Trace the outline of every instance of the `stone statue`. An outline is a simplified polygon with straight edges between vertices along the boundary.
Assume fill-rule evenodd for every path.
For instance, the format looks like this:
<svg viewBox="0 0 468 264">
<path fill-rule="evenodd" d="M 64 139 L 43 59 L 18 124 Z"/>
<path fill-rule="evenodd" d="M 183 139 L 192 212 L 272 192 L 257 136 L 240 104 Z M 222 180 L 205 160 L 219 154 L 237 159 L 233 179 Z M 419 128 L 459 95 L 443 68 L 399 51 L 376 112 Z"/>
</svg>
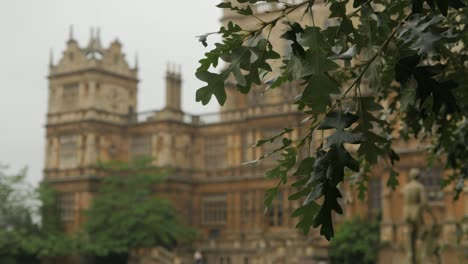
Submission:
<svg viewBox="0 0 468 264">
<path fill-rule="evenodd" d="M 194 254 L 194 264 L 203 264 L 203 256 L 200 251 L 197 250 Z"/>
<path fill-rule="evenodd" d="M 441 253 L 441 247 L 439 241 L 442 229 L 440 224 L 437 223 L 434 218 L 434 222 L 430 225 L 428 225 L 422 236 L 423 242 L 424 240 L 423 247 L 422 258 L 425 264 L 442 264 Z"/>
<path fill-rule="evenodd" d="M 423 212 L 426 207 L 426 203 L 427 201 L 424 186 L 417 180 L 420 175 L 420 170 L 415 168 L 410 170 L 409 177 L 409 182 L 404 186 L 402 190 L 404 198 L 404 206 L 403 211 L 404 219 L 409 226 L 408 247 L 408 259 L 410 264 L 418 264 L 417 240 L 421 237 L 423 230 L 424 223 L 423 218 Z"/>
</svg>

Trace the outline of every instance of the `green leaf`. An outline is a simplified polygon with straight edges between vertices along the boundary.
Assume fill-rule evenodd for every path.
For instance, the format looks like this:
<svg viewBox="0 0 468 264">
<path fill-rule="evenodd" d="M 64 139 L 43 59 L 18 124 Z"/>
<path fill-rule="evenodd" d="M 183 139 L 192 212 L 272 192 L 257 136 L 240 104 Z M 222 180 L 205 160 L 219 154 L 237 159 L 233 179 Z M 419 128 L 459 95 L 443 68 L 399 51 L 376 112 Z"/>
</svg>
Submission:
<svg viewBox="0 0 468 264">
<path fill-rule="evenodd" d="M 460 0 L 412 0 L 412 11 L 414 14 L 418 13 L 422 13 L 423 9 L 423 5 L 426 1 L 433 11 L 435 11 L 435 7 L 434 2 L 436 3 L 442 15 L 447 16 L 448 12 L 448 7 L 451 7 L 455 9 L 457 9 L 467 6 Z"/>
<path fill-rule="evenodd" d="M 343 35 L 341 36 L 346 36 L 354 32 L 355 30 L 354 28 L 351 20 L 347 18 L 343 18 L 338 29 L 337 34 L 338 36 Z"/>
<path fill-rule="evenodd" d="M 310 175 L 313 171 L 314 167 L 315 159 L 314 157 L 308 157 L 301 161 L 301 162 L 298 167 L 298 168 L 293 174 L 293 176 L 303 176 Z"/>
<path fill-rule="evenodd" d="M 240 14 L 246 16 L 250 16 L 254 13 L 249 5 L 245 8 L 241 8 L 234 6 L 233 7 L 231 2 L 223 2 L 217 5 L 216 6 L 216 7 L 225 9 L 229 9 L 235 11 Z"/>
<path fill-rule="evenodd" d="M 239 67 L 233 67 L 232 70 L 234 76 L 236 80 L 239 85 L 244 86 L 247 84 L 244 74 L 241 71 Z"/>
<path fill-rule="evenodd" d="M 264 204 L 268 207 L 270 207 L 272 203 L 274 198 L 278 195 L 279 189 L 279 187 L 275 187 L 273 188 L 267 189 L 265 195 Z"/>
<path fill-rule="evenodd" d="M 354 0 L 353 3 L 353 8 L 357 8 L 363 4 L 367 2 L 367 0 Z"/>
<path fill-rule="evenodd" d="M 306 189 L 301 190 L 293 194 L 288 197 L 288 200 L 297 200 L 304 196 L 307 196 L 310 192 L 310 190 L 306 188 Z"/>
<path fill-rule="evenodd" d="M 301 37 L 300 44 L 313 50 L 317 51 L 330 50 L 330 46 L 326 41 L 321 29 L 318 27 L 307 27 L 301 35 Z"/>
<path fill-rule="evenodd" d="M 232 3 L 230 2 L 223 2 L 217 5 L 216 6 L 216 7 L 221 8 L 230 8 L 232 7 Z"/>
<path fill-rule="evenodd" d="M 298 80 L 303 76 L 302 71 L 303 73 L 303 67 L 302 62 L 300 58 L 294 55 L 292 55 L 288 62 L 286 69 L 287 75 L 292 77 L 290 78 L 293 80 Z"/>
<path fill-rule="evenodd" d="M 300 207 L 293 212 L 291 216 L 294 217 L 302 217 L 296 226 L 296 228 L 297 228 L 303 231 L 303 232 L 306 236 L 309 233 L 311 225 L 310 223 L 312 223 L 315 215 L 318 210 L 319 210 L 320 206 L 314 202 L 312 202 L 307 204 Z"/>
<path fill-rule="evenodd" d="M 321 226 L 320 230 L 320 234 L 324 236 L 329 241 L 334 235 L 334 231 L 332 221 L 332 210 L 334 210 L 341 215 L 342 211 L 341 206 L 338 204 L 337 199 L 342 197 L 338 189 L 333 187 L 331 188 L 327 188 L 325 192 L 325 197 L 324 202 L 317 213 L 314 216 L 313 227 L 315 228 Z"/>
<path fill-rule="evenodd" d="M 271 143 L 273 143 L 276 139 L 281 137 L 286 134 L 290 133 L 295 130 L 294 129 L 288 128 L 284 128 L 282 132 L 280 133 L 279 134 L 267 139 L 262 139 L 258 141 L 257 142 L 253 147 L 258 147 L 268 142 Z"/>
<path fill-rule="evenodd" d="M 322 52 L 315 50 L 311 50 L 313 51 L 308 50 L 306 53 L 306 56 L 304 60 L 304 63 L 301 75 L 301 77 L 305 77 L 313 74 L 315 75 L 319 75 L 325 72 L 327 72 L 335 70 L 340 67 L 337 64 L 331 60 L 326 58 L 324 54 Z"/>
<path fill-rule="evenodd" d="M 338 110 L 337 111 L 333 111 L 327 115 L 324 119 L 320 124 L 317 129 L 320 130 L 335 129 L 340 131 L 344 131 L 344 129 L 349 127 L 359 119 L 359 116 L 356 115 L 349 112 L 345 112 Z"/>
<path fill-rule="evenodd" d="M 267 171 L 266 174 L 266 178 L 269 179 L 280 178 L 283 171 L 281 170 L 281 166 L 276 166 L 272 169 Z"/>
<path fill-rule="evenodd" d="M 320 198 L 324 193 L 324 184 L 323 182 L 319 182 L 319 183 L 312 187 L 304 202 L 304 204 L 307 204 L 316 200 Z"/>
<path fill-rule="evenodd" d="M 297 35 L 304 32 L 303 28 L 300 24 L 296 22 L 297 23 L 287 23 L 290 29 L 285 32 L 285 33 L 281 35 L 281 38 L 292 41 L 291 42 L 291 50 L 293 55 L 298 57 L 300 58 L 304 58 L 305 56 L 305 51 L 301 44 L 298 42 Z"/>
<path fill-rule="evenodd" d="M 390 174 L 386 185 L 394 190 L 395 190 L 399 183 L 397 176 L 399 175 L 396 171 L 392 170 L 391 169 Z"/>
<path fill-rule="evenodd" d="M 326 111 L 327 107 L 331 105 L 331 94 L 339 94 L 340 92 L 338 85 L 336 82 L 326 75 L 322 74 L 318 75 L 311 75 L 307 81 L 306 85 L 300 99 L 296 103 L 301 108 L 307 106 L 311 108 L 312 113 L 316 114 Z"/>
<path fill-rule="evenodd" d="M 283 167 L 287 170 L 291 169 L 295 164 L 296 162 L 296 153 L 295 148 L 291 147 L 288 148 L 287 147 L 283 153 L 282 152 L 283 160 L 278 161 L 282 167 Z M 285 139 L 288 141 L 286 142 L 283 141 L 283 146 L 288 146 L 293 142 L 288 139 Z"/>
<path fill-rule="evenodd" d="M 196 71 L 196 77 L 201 80 L 207 82 L 207 86 L 201 88 L 196 91 L 196 101 L 199 102 L 201 101 L 203 105 L 208 104 L 214 94 L 220 105 L 224 105 L 226 98 L 226 93 L 224 87 L 224 82 L 226 78 L 219 74 L 213 73 L 206 71 Z"/>
<path fill-rule="evenodd" d="M 342 1 L 344 2 L 333 2 L 330 6 L 330 12 L 331 12 L 329 16 L 330 18 L 337 17 L 345 17 L 346 15 L 346 7 L 347 1 Z"/>
<path fill-rule="evenodd" d="M 364 157 L 366 161 L 370 164 L 374 164 L 378 162 L 378 157 L 385 154 L 384 145 L 389 142 L 384 136 L 380 136 L 373 132 L 374 124 L 383 125 L 388 125 L 388 123 L 373 116 L 372 111 L 380 111 L 384 108 L 382 106 L 376 103 L 372 97 L 360 97 L 356 99 L 359 103 L 358 109 L 358 113 L 361 118 L 360 118 L 358 126 L 352 132 L 358 133 L 363 136 L 364 140 L 361 143 L 358 152 L 359 155 Z"/>
</svg>

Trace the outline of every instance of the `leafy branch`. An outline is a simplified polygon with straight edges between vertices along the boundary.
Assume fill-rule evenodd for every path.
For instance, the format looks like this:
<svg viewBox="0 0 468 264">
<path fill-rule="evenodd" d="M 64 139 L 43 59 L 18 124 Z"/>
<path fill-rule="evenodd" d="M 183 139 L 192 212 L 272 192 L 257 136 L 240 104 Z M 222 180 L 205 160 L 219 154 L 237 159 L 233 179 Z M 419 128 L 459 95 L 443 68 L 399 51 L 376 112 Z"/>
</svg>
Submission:
<svg viewBox="0 0 468 264">
<path fill-rule="evenodd" d="M 400 159 L 392 147 L 392 134 L 399 133 L 404 137 L 438 129 L 434 151 L 444 150 L 452 154 L 447 166 L 456 170 L 463 164 L 457 155 L 466 155 L 461 149 L 449 147 L 456 135 L 462 133 L 457 128 L 466 117 L 466 106 L 454 96 L 468 98 L 461 89 L 467 81 L 463 62 L 464 51 L 457 51 L 452 47 L 465 46 L 467 41 L 465 26 L 468 19 L 461 9 L 465 4 L 457 0 L 448 4 L 444 1 L 426 1 L 433 12 L 427 12 L 421 0 L 411 0 L 411 14 L 405 1 L 355 0 L 351 11 L 347 10 L 349 1 L 328 1 L 330 26 L 322 28 L 315 25 L 312 8 L 316 3 L 312 0 L 294 4 L 278 1 L 236 0 L 243 6 L 233 6 L 234 1 L 221 3 L 218 7 L 227 8 L 241 16 L 250 17 L 261 24 L 254 29 L 246 30 L 231 22 L 217 32 L 223 35 L 223 40 L 201 60 L 196 76 L 208 84 L 197 91 L 197 100 L 206 105 L 214 94 L 222 106 L 226 99 L 224 83 L 232 75 L 237 88 L 241 93 L 248 93 L 252 87 L 265 84 L 271 89 L 284 89 L 297 85 L 300 91 L 293 103 L 306 117 L 303 122 L 308 130 L 294 141 L 288 135 L 292 129 L 286 129 L 272 138 L 258 141 L 256 147 L 281 139 L 281 146 L 261 156 L 254 163 L 277 153 L 281 154 L 276 166 L 266 172 L 267 179 L 278 179 L 278 184 L 267 191 L 265 203 L 268 207 L 283 185 L 287 184 L 290 171 L 296 168 L 292 176 L 298 178 L 292 185 L 300 190 L 288 199 L 303 201 L 302 205 L 291 216 L 301 218 L 297 226 L 305 233 L 309 232 L 311 226 L 320 228 L 320 233 L 329 239 L 334 235 L 331 212 L 342 213 L 342 209 L 338 201 L 341 197 L 340 184 L 345 182 L 345 170 L 358 172 L 359 197 L 364 197 L 367 188 L 365 184 L 373 165 L 381 161 L 386 162 L 390 175 L 387 185 L 393 189 L 398 185 L 397 172 L 392 166 Z M 281 56 L 273 50 L 279 38 L 290 45 L 290 54 L 284 54 L 280 74 L 266 83 L 262 82 L 265 72 L 274 72 L 270 60 L 277 60 Z M 260 2 L 284 4 L 270 14 L 279 14 L 267 22 L 248 5 Z M 296 10 L 301 10 L 312 15 L 312 26 L 288 16 Z M 286 28 L 281 36 L 270 36 L 271 31 L 283 18 Z M 229 64 L 219 74 L 207 71 L 212 67 L 216 68 L 219 58 Z M 403 130 L 399 131 L 391 123 L 398 117 L 405 125 Z M 308 156 L 298 161 L 298 154 L 303 147 L 308 148 Z M 349 152 L 344 146 L 348 144 L 357 144 L 358 148 L 356 153 Z M 321 134 L 321 143 L 318 147 L 313 140 L 316 134 Z M 260 39 L 261 33 L 267 28 L 271 29 L 266 39 Z M 351 66 L 352 61 L 356 62 L 364 58 L 362 63 Z M 379 11 L 374 10 L 374 3 L 379 4 Z M 386 102 L 386 108 L 382 107 L 378 102 Z M 323 137 L 325 131 L 329 132 L 327 137 Z M 353 24 L 352 18 L 360 21 Z M 445 18 L 438 16 L 438 10 Z"/>
</svg>

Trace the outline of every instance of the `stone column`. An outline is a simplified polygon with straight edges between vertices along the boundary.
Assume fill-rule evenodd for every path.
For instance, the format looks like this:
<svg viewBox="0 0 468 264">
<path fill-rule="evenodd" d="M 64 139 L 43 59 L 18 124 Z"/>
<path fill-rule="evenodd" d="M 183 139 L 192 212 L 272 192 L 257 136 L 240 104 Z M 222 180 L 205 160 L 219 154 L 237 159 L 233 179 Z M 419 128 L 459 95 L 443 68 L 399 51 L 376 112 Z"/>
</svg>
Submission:
<svg viewBox="0 0 468 264">
<path fill-rule="evenodd" d="M 58 137 L 54 137 L 53 139 L 52 137 L 52 155 L 50 159 L 51 161 L 51 168 L 58 168 L 60 159 L 59 146 L 59 139 Z"/>
<path fill-rule="evenodd" d="M 78 157 L 77 162 L 77 166 L 82 166 L 84 161 L 84 156 L 85 144 L 86 136 L 84 135 L 78 135 L 77 144 L 77 153 Z"/>
<path fill-rule="evenodd" d="M 257 157 L 255 157 L 254 148 L 250 147 L 254 144 L 255 144 L 255 135 L 253 130 L 250 130 L 246 132 L 246 143 L 245 147 L 246 155 L 247 160 L 246 158 L 245 162 L 253 160 Z"/>
<path fill-rule="evenodd" d="M 86 102 L 86 104 L 85 104 L 87 108 L 94 106 L 97 100 L 96 82 L 94 81 L 89 81 L 88 84 L 88 94 Z"/>
<path fill-rule="evenodd" d="M 86 138 L 85 155 L 84 161 L 84 165 L 88 166 L 95 165 L 97 156 L 96 155 L 97 150 L 96 149 L 96 138 L 95 134 L 91 133 L 89 133 Z"/>
<path fill-rule="evenodd" d="M 52 142 L 53 142 L 51 138 L 46 138 L 45 154 L 44 165 L 45 169 L 47 169 L 51 168 L 52 149 Z"/>
<path fill-rule="evenodd" d="M 51 85 L 49 85 L 48 103 L 48 113 L 52 113 L 56 112 L 56 101 L 57 103 L 56 97 L 56 93 L 58 92 L 56 88 Z"/>
<path fill-rule="evenodd" d="M 77 97 L 78 102 L 77 104 L 79 109 L 87 108 L 85 107 L 87 106 L 86 103 L 87 95 L 88 91 L 86 91 L 86 83 L 84 82 L 80 82 L 78 85 L 78 99 Z"/>
</svg>

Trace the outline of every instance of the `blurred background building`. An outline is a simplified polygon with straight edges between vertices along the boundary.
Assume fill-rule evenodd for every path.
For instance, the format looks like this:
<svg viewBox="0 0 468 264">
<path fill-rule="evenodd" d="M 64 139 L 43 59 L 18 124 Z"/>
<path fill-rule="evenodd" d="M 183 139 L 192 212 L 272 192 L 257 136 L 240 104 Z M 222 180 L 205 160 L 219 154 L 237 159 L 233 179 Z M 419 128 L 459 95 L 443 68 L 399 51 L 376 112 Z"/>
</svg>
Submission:
<svg viewBox="0 0 468 264">
<path fill-rule="evenodd" d="M 297 221 L 289 216 L 298 205 L 298 201 L 289 201 L 288 196 L 296 191 L 291 186 L 283 189 L 266 212 L 263 203 L 265 191 L 277 183 L 264 178 L 265 172 L 275 164 L 275 156 L 256 165 L 241 165 L 277 148 L 279 143 L 266 144 L 259 148 L 250 148 L 256 141 L 274 136 L 287 127 L 300 127 L 292 133 L 293 140 L 305 132 L 307 128 L 301 128 L 302 116 L 291 103 L 301 87 L 294 84 L 266 92 L 263 87 L 257 87 L 247 95 L 240 94 L 232 81 L 226 84 L 228 100 L 218 113 L 202 115 L 192 115 L 181 110 L 182 77 L 177 65 L 168 65 L 165 78 L 166 104 L 162 110 L 137 113 L 138 73 L 137 59 L 131 66 L 122 50 L 122 44 L 117 40 L 104 47 L 100 40 L 99 31 L 92 32 L 88 44 L 82 46 L 70 35 L 59 63 L 49 62 L 49 94 L 46 133 L 46 162 L 43 181 L 50 183 L 58 193 L 59 208 L 68 233 L 77 230 L 84 220 L 83 211 L 88 208 L 103 174 L 96 165 L 97 161 L 121 160 L 126 161 L 143 156 L 151 156 L 157 166 L 175 168 L 163 184 L 158 185 L 158 192 L 173 200 L 181 219 L 200 230 L 201 236 L 193 248 L 201 250 L 209 263 L 320 263 L 327 258 L 327 243 L 314 228 L 307 237 L 295 229 Z M 349 185 L 342 186 L 344 215 L 334 215 L 336 222 L 356 215 L 382 218 L 381 239 L 389 243 L 383 253 L 388 263 L 398 263 L 398 256 L 404 257 L 404 240 L 407 232 L 402 215 L 402 195 L 399 189 L 393 191 L 385 186 L 390 171 L 383 166 L 376 166 L 369 183 L 368 193 L 364 201 L 359 201 Z M 436 166 L 430 169 L 423 168 L 422 181 L 428 191 L 431 208 L 442 226 L 441 240 L 445 243 L 448 256 L 455 248 L 457 227 L 455 222 L 468 214 L 468 197 L 466 188 L 458 201 L 453 203 L 451 189 L 439 189 L 444 169 Z M 425 166 L 424 147 L 417 142 L 397 142 L 396 149 L 401 158 L 395 169 L 400 172 L 400 186 L 404 185 L 409 168 Z M 222 22 L 233 21 L 244 27 L 255 27 L 256 21 L 225 10 Z M 279 38 L 282 26 L 271 33 L 270 39 L 280 55 L 289 53 L 289 44 Z M 254 13 L 266 20 L 273 15 L 266 12 L 276 8 L 276 4 L 263 3 L 255 6 Z M 326 26 L 326 12 L 319 6 L 314 8 L 315 20 Z M 302 23 L 311 24 L 310 16 L 304 16 Z M 304 13 L 299 10 L 290 16 L 298 18 Z"/>
</svg>

